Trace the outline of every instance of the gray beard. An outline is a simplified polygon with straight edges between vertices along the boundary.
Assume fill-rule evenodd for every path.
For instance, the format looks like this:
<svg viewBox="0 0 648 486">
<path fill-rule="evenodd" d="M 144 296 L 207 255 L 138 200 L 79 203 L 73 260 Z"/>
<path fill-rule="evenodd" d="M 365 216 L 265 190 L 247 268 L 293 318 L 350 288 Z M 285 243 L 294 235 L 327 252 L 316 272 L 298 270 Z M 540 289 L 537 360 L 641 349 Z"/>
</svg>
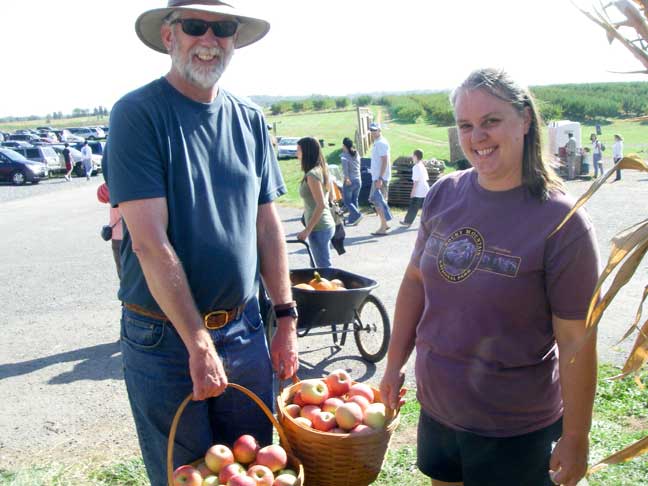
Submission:
<svg viewBox="0 0 648 486">
<path fill-rule="evenodd" d="M 172 63 L 181 75 L 190 83 L 204 89 L 210 89 L 215 86 L 224 72 L 232 56 L 232 50 L 227 56 L 224 50 L 220 49 L 217 55 L 219 58 L 219 63 L 209 69 L 199 66 L 195 66 L 193 62 L 193 56 L 202 49 L 198 47 L 192 49 L 187 55 L 185 59 L 180 52 L 174 39 L 170 52 Z"/>
</svg>

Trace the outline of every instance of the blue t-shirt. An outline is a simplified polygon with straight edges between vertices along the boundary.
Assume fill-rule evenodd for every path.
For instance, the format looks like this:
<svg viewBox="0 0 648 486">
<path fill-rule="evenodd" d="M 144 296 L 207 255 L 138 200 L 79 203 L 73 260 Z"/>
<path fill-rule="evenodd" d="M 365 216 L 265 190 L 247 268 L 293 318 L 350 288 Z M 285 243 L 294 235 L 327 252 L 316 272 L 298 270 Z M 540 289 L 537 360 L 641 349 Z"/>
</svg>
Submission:
<svg viewBox="0 0 648 486">
<path fill-rule="evenodd" d="M 213 103 L 205 104 L 189 99 L 173 88 L 165 78 L 161 78 L 126 95 L 113 106 L 110 119 L 111 130 L 103 160 L 103 166 L 113 206 L 125 201 L 164 197 L 168 208 L 168 236 L 185 270 L 192 293 L 200 312 L 233 308 L 255 295 L 257 289 L 258 271 L 256 220 L 259 205 L 267 203 L 287 192 L 274 154 L 264 118 L 259 108 L 221 89 Z M 160 310 L 149 290 L 137 257 L 133 252 L 128 228 L 125 224 L 121 253 L 123 269 L 119 295 L 120 300 L 154 310 Z"/>
</svg>

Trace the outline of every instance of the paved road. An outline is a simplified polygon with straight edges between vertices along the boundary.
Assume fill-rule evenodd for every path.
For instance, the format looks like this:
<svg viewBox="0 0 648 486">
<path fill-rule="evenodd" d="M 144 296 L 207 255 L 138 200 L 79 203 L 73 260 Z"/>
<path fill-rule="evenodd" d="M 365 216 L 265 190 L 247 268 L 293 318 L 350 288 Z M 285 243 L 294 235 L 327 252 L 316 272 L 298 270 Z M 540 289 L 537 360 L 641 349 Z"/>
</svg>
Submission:
<svg viewBox="0 0 648 486">
<path fill-rule="evenodd" d="M 0 359 L 0 395 L 3 399 L 0 421 L 0 462 L 9 465 L 26 460 L 29 453 L 44 447 L 64 455 L 97 452 L 109 442 L 112 457 L 137 450 L 123 385 L 118 344 L 119 303 L 116 298 L 117 282 L 109 245 L 99 238 L 99 229 L 107 221 L 108 209 L 96 201 L 95 190 L 102 179 L 94 177 L 91 182 L 76 178 L 71 184 L 60 180 L 47 181 L 32 187 L 0 186 L 0 283 L 3 314 Z M 416 228 L 395 230 L 389 237 L 378 238 L 368 235 L 378 227 L 376 216 L 367 216 L 358 227 L 348 228 L 347 253 L 334 259 L 334 266 L 374 278 L 381 284 L 374 292 L 386 305 L 391 316 L 397 290 L 416 235 Z M 596 225 L 603 256 L 607 258 L 610 238 L 619 230 L 645 218 L 648 205 L 648 175 L 626 173 L 622 182 L 607 185 L 587 206 Z M 361 360 L 352 338 L 341 349 L 334 347 L 330 336 L 300 338 L 302 377 L 318 376 L 337 367 L 347 367 L 356 379 L 378 383 L 384 361 L 374 366 Z M 629 286 L 603 319 L 600 329 L 600 349 L 603 360 L 620 363 L 625 353 L 612 345 L 620 338 L 632 319 L 648 276 L 648 271 L 644 263 L 638 280 Z M 300 210 L 283 207 L 280 211 L 289 237 L 298 231 Z M 307 266 L 303 251 L 293 245 L 290 249 L 291 268 Z M 569 189 L 578 194 L 588 188 L 586 182 L 572 182 Z M 411 371 L 407 382 L 414 383 Z"/>
</svg>

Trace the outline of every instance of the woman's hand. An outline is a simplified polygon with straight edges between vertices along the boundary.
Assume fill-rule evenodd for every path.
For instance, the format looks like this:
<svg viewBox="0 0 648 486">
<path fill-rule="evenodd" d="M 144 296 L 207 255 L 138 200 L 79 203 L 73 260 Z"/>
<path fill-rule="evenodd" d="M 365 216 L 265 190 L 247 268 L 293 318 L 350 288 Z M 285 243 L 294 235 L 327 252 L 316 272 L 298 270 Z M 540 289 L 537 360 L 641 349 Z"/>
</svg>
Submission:
<svg viewBox="0 0 648 486">
<path fill-rule="evenodd" d="M 571 486 L 576 486 L 578 482 L 585 474 L 587 470 L 587 465 L 589 445 L 589 441 L 587 435 L 579 436 L 573 436 L 565 435 L 560 438 L 553 451 L 550 461 L 550 475 L 554 483 L 558 485 Z"/>
<path fill-rule="evenodd" d="M 349 186 L 351 185 L 351 180 L 348 178 L 346 178 L 344 182 L 344 185 Z"/>
<path fill-rule="evenodd" d="M 306 229 L 304 230 L 303 230 L 297 234 L 297 239 L 301 240 L 302 241 L 306 241 L 309 235 L 309 233 Z"/>
<path fill-rule="evenodd" d="M 392 409 L 397 409 L 400 401 L 404 393 L 401 392 L 405 377 L 405 374 L 403 370 L 392 370 L 386 369 L 380 384 L 380 393 L 383 398 L 386 405 Z"/>
</svg>

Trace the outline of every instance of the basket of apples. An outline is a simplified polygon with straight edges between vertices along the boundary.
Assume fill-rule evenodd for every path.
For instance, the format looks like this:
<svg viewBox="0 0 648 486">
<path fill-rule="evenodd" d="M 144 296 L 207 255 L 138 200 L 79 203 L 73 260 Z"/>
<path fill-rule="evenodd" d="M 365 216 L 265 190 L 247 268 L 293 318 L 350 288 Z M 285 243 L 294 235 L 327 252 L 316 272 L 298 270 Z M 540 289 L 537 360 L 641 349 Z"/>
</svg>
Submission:
<svg viewBox="0 0 648 486">
<path fill-rule="evenodd" d="M 308 486 L 366 486 L 376 479 L 381 469 L 392 435 L 400 422 L 399 410 L 389 410 L 383 403 L 378 389 L 367 384 L 354 382 L 346 370 L 334 370 L 324 379 L 295 380 L 294 384 L 282 390 L 277 399 L 278 418 L 285 431 L 290 446 L 303 463 L 305 474 L 308 478 Z"/>
<path fill-rule="evenodd" d="M 192 397 L 191 393 L 180 405 L 173 420 L 169 436 L 167 454 L 167 474 L 169 486 L 304 486 L 304 469 L 301 462 L 295 455 L 283 428 L 272 413 L 257 395 L 241 385 L 231 383 L 227 385 L 244 393 L 259 406 L 277 430 L 282 446 L 275 444 L 262 447 L 252 435 L 242 435 L 230 446 L 223 444 L 217 444 L 210 447 L 204 457 L 190 464 L 180 466 L 173 471 L 173 451 L 176 432 L 181 415 Z"/>
</svg>

